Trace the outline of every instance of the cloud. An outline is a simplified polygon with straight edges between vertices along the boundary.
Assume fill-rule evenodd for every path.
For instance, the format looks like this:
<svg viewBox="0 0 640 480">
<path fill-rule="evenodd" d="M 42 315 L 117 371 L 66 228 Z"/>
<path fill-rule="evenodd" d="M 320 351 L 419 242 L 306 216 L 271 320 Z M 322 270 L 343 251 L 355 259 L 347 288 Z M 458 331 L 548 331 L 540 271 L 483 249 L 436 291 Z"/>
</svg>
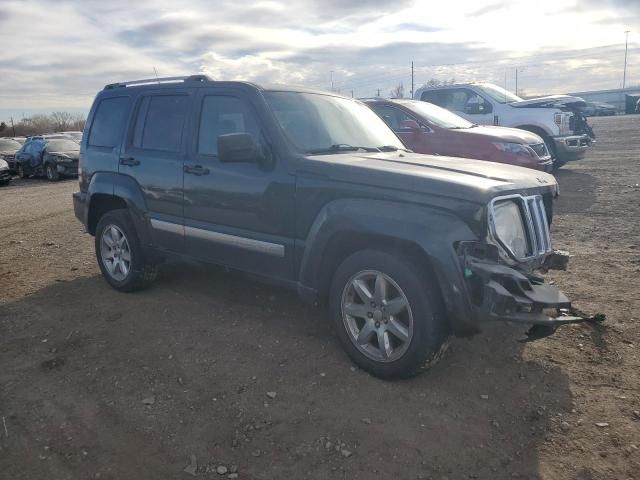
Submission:
<svg viewBox="0 0 640 480">
<path fill-rule="evenodd" d="M 504 85 L 505 72 L 511 84 L 515 67 L 524 68 L 520 83 L 530 91 L 541 93 L 615 87 L 620 83 L 623 39 L 620 29 L 626 19 L 638 19 L 638 0 L 616 0 L 605 2 L 586 0 L 578 5 L 575 0 L 541 0 L 534 10 L 528 1 L 465 0 L 436 8 L 426 1 L 340 0 L 251 0 L 240 5 L 236 0 L 135 0 L 30 0 L 0 0 L 0 23 L 6 47 L 0 50 L 0 121 L 8 110 L 64 108 L 88 110 L 94 94 L 107 83 L 153 76 L 156 69 L 163 76 L 205 72 L 217 79 L 250 80 L 265 83 L 295 83 L 321 88 L 335 87 L 345 93 L 363 97 L 386 92 L 400 82 L 410 86 L 410 63 L 414 60 L 416 85 L 431 79 L 487 80 Z M 640 83 L 640 65 L 637 40 L 631 32 L 627 84 Z M 24 35 L 25 25 L 37 26 Z M 545 34 L 540 36 L 540 25 L 545 25 Z M 513 18 L 526 18 L 526 22 L 515 22 Z"/>
<path fill-rule="evenodd" d="M 486 15 L 508 7 L 508 3 L 502 2 L 497 2 L 499 3 L 490 4 L 473 11 L 468 15 L 475 17 Z"/>
</svg>

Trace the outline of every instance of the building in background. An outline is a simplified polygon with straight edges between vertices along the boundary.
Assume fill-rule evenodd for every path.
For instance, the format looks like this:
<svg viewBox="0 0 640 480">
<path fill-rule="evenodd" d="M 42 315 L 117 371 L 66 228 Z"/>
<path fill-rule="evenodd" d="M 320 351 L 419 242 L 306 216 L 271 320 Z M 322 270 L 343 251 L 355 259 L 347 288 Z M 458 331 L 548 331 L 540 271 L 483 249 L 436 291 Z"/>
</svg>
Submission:
<svg viewBox="0 0 640 480">
<path fill-rule="evenodd" d="M 640 97 L 640 85 L 633 87 L 628 87 L 624 89 L 617 89 L 594 91 L 568 93 L 568 95 L 577 96 L 583 98 L 586 102 L 603 103 L 615 106 L 618 113 L 640 113 L 636 111 L 637 102 Z"/>
</svg>

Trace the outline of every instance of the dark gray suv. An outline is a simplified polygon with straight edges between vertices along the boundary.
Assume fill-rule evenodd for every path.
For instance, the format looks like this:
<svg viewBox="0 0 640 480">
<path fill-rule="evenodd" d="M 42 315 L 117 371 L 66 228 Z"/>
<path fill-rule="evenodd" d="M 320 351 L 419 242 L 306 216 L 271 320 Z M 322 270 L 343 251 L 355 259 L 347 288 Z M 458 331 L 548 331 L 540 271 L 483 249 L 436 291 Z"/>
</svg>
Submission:
<svg viewBox="0 0 640 480">
<path fill-rule="evenodd" d="M 293 289 L 310 302 L 327 305 L 347 353 L 359 366 L 380 377 L 401 377 L 415 374 L 438 357 L 449 335 L 473 335 L 488 321 L 505 320 L 537 326 L 549 334 L 565 319 L 546 315 L 544 308 L 569 308 L 568 298 L 533 272 L 554 256 L 547 224 L 558 185 L 552 175 L 502 164 L 411 153 L 379 117 L 361 102 L 330 93 L 284 87 L 265 88 L 251 83 L 215 81 L 198 74 L 190 77 L 146 80 L 108 85 L 97 95 L 86 124 L 80 150 L 80 191 L 73 196 L 76 215 L 95 239 L 96 257 L 105 279 L 116 289 L 130 291 L 146 286 L 153 280 L 159 263 L 171 254 L 235 268 Z"/>
</svg>

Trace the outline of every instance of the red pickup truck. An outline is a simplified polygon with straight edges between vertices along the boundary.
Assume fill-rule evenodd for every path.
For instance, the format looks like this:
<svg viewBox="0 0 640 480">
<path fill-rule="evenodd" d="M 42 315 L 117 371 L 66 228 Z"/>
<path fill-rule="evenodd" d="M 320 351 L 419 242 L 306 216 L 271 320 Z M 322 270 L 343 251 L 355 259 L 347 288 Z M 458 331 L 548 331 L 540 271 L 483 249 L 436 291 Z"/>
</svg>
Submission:
<svg viewBox="0 0 640 480">
<path fill-rule="evenodd" d="M 519 129 L 493 126 L 478 126 L 449 111 L 437 106 L 423 101 L 404 99 L 364 99 L 363 101 L 386 122 L 409 148 L 418 153 L 478 159 L 521 166 L 551 172 L 553 168 L 553 160 L 542 138 L 533 133 Z"/>
</svg>

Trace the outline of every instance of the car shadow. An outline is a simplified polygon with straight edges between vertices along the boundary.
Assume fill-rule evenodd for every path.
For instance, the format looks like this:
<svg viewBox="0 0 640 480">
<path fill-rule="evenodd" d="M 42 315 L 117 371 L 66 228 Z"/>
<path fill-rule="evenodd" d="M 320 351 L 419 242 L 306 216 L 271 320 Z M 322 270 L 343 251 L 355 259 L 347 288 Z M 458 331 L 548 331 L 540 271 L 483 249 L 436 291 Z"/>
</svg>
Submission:
<svg viewBox="0 0 640 480">
<path fill-rule="evenodd" d="M 586 212 L 594 205 L 597 199 L 597 189 L 599 184 L 595 177 L 589 174 L 566 168 L 554 173 L 560 187 L 560 194 L 555 203 L 555 212 L 558 214 L 574 214 Z"/>
<path fill-rule="evenodd" d="M 8 435 L 0 434 L 0 469 L 11 479 L 52 478 L 178 478 L 194 454 L 197 475 L 220 464 L 240 466 L 241 478 L 335 478 L 476 478 L 480 479 L 539 478 L 539 451 L 557 415 L 572 409 L 572 398 L 564 372 L 542 359 L 530 358 L 528 345 L 515 342 L 522 330 L 497 324 L 473 339 L 454 339 L 447 355 L 433 369 L 413 379 L 393 382 L 379 380 L 354 367 L 331 332 L 323 310 L 305 305 L 288 291 L 257 283 L 241 275 L 207 267 L 168 265 L 152 288 L 132 294 L 117 293 L 97 276 L 53 284 L 32 295 L 0 307 L 0 414 L 5 419 Z"/>
</svg>

